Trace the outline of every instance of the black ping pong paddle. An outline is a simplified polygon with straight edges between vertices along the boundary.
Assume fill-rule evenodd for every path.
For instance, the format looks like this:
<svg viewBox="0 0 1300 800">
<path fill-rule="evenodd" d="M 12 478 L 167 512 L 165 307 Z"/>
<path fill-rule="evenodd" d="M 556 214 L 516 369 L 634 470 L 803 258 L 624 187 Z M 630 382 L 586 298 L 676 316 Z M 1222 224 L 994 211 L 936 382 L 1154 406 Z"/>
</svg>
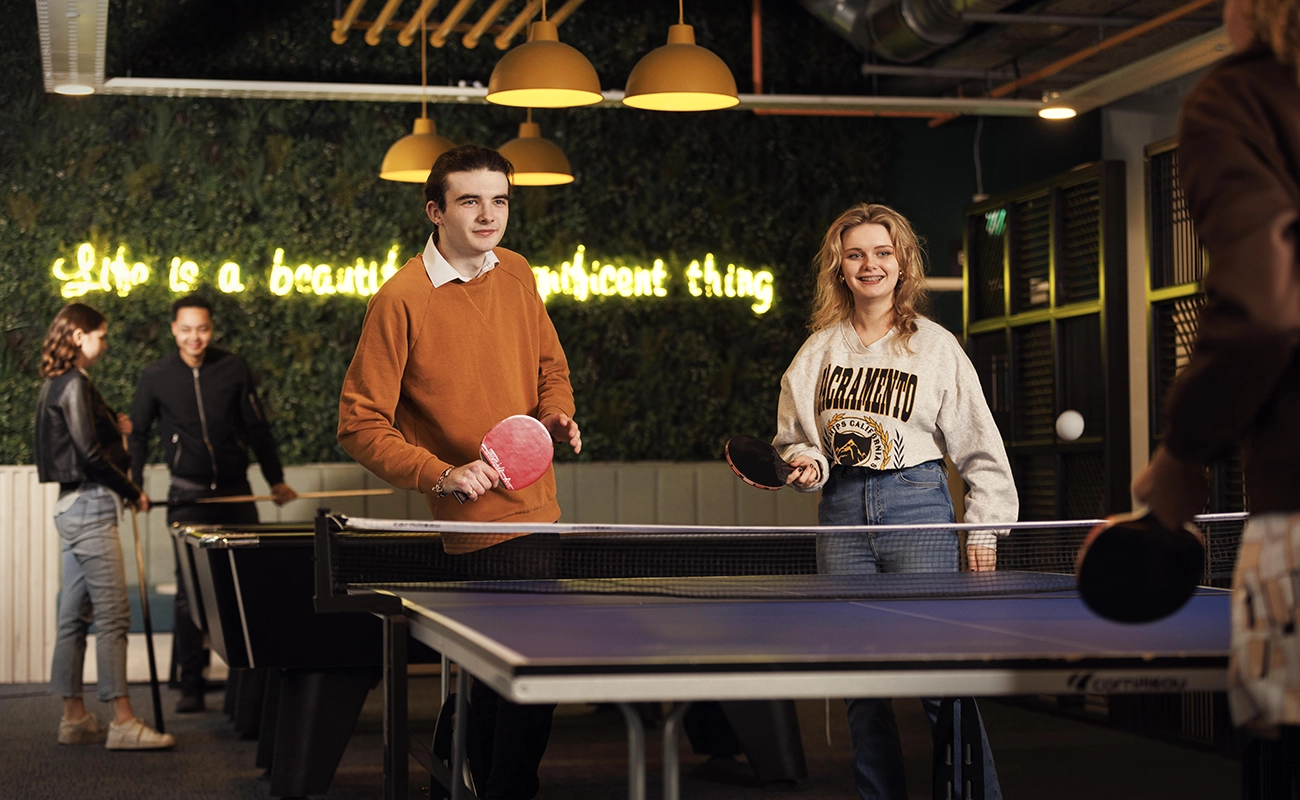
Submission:
<svg viewBox="0 0 1300 800">
<path fill-rule="evenodd" d="M 1099 616 L 1116 622 L 1131 623 L 1154 622 L 1178 611 L 1190 598 L 1197 588 L 1204 569 L 1205 549 L 1203 535 L 1190 523 L 1177 530 L 1166 529 L 1151 513 L 1115 516 L 1092 529 L 1080 550 L 1076 565 L 1077 586 L 1084 603 Z"/>
<path fill-rule="evenodd" d="M 755 437 L 742 435 L 731 438 L 725 446 L 725 458 L 735 474 L 747 483 L 758 488 L 769 490 L 777 490 L 786 485 L 786 480 L 797 468 L 782 459 L 776 450 L 769 442 Z"/>
</svg>

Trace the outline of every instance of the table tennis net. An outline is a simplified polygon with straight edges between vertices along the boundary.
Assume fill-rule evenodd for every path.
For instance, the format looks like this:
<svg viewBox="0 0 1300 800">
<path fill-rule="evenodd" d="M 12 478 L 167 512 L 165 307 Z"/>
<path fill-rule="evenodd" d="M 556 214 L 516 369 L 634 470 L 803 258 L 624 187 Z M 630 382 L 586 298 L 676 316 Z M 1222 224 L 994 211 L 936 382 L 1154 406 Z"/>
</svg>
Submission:
<svg viewBox="0 0 1300 800">
<path fill-rule="evenodd" d="M 328 525 L 328 570 L 334 595 L 354 589 L 396 588 L 437 591 L 540 593 L 631 594 L 677 597 L 751 599 L 781 595 L 826 599 L 976 596 L 1072 590 L 1075 557 L 1095 520 L 1014 523 L 998 529 L 996 570 L 972 572 L 963 546 L 984 526 L 965 525 L 840 528 L 753 528 L 598 525 L 472 524 L 332 517 Z M 1208 541 L 1203 585 L 1228 586 L 1246 515 L 1207 515 L 1197 520 Z"/>
</svg>

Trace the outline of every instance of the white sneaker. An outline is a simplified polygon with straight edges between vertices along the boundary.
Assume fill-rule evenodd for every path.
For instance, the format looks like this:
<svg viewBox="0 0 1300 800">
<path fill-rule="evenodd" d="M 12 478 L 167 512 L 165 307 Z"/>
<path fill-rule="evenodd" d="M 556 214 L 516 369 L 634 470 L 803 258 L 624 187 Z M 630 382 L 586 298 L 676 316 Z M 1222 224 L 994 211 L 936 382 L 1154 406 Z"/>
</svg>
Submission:
<svg viewBox="0 0 1300 800">
<path fill-rule="evenodd" d="M 94 715 L 88 713 L 76 722 L 71 722 L 64 717 L 60 722 L 58 736 L 58 743 L 67 745 L 92 744 L 104 741 L 107 733 L 99 721 Z"/>
<path fill-rule="evenodd" d="M 142 719 L 136 718 L 124 724 L 111 723 L 105 745 L 106 749 L 125 750 L 142 750 L 171 748 L 175 743 L 175 738 L 169 734 L 160 733 L 147 726 Z"/>
</svg>

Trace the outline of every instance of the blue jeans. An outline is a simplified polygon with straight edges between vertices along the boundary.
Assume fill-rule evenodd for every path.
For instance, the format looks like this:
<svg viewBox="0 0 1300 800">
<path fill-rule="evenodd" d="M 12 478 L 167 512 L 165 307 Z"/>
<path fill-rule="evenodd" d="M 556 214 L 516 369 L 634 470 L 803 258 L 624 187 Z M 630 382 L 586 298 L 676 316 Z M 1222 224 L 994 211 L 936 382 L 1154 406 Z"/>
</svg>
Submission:
<svg viewBox="0 0 1300 800">
<path fill-rule="evenodd" d="M 63 698 L 81 697 L 86 638 L 91 623 L 96 624 L 97 696 L 105 702 L 128 695 L 126 669 L 127 635 L 131 623 L 123 556 L 117 530 L 118 504 L 111 491 L 96 484 L 84 484 L 80 495 L 70 507 L 54 518 L 62 543 L 62 582 L 58 613 L 57 636 L 52 662 L 51 691 Z"/>
<path fill-rule="evenodd" d="M 833 466 L 818 509 L 819 525 L 892 525 L 955 522 L 955 517 L 944 463 L 936 460 L 893 472 L 854 467 Z M 827 574 L 845 574 L 923 572 L 956 572 L 960 566 L 959 541 L 956 531 L 911 532 L 905 531 L 870 533 L 827 531 L 817 534 L 818 570 Z M 879 698 L 846 699 L 853 754 L 854 781 L 862 800 L 906 800 L 907 794 L 900 740 L 891 700 Z M 1000 800 L 1001 794 L 989 744 L 981 721 L 986 800 Z M 938 717 L 940 698 L 922 698 L 922 704 L 933 729 Z"/>
</svg>

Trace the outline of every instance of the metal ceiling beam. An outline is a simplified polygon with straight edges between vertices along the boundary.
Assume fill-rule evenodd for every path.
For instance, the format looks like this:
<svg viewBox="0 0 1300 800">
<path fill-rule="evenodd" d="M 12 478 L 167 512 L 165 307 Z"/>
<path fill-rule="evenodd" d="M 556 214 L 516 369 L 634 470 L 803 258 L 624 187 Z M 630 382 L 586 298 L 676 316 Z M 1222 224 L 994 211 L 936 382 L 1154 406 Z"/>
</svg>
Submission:
<svg viewBox="0 0 1300 800">
<path fill-rule="evenodd" d="M 1229 55 L 1232 51 L 1224 28 L 1220 27 L 1211 31 L 1059 93 L 1052 103 L 1070 106 L 1081 114 L 1206 67 Z"/>
<path fill-rule="evenodd" d="M 120 77 L 103 82 L 104 94 L 156 96 L 397 102 L 420 102 L 421 87 L 414 85 L 215 80 L 199 79 Z M 1034 116 L 1043 104 L 1034 100 L 976 98 L 740 94 L 739 110 L 782 110 L 806 113 L 825 111 L 853 111 L 970 114 L 998 116 Z M 485 104 L 486 87 L 430 86 L 427 90 L 429 102 Z M 604 91 L 603 107 L 622 107 L 622 90 Z"/>
</svg>

